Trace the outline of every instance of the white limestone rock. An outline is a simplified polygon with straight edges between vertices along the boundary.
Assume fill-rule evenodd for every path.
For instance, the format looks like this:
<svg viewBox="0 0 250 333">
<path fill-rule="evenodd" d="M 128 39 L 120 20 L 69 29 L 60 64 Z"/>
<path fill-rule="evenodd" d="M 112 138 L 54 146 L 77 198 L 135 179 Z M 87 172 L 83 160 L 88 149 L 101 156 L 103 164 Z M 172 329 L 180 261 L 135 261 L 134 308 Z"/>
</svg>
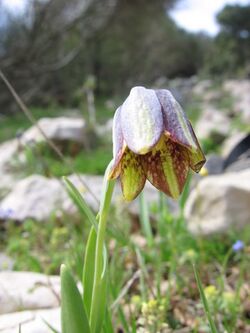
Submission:
<svg viewBox="0 0 250 333">
<path fill-rule="evenodd" d="M 27 310 L 54 308 L 59 306 L 60 300 L 60 276 L 47 276 L 42 274 L 30 272 L 10 272 L 4 271 L 0 273 L 0 314 L 4 314 L 9 313 Z"/>
<path fill-rule="evenodd" d="M 250 219 L 250 169 L 248 169 L 243 171 L 212 176 L 208 176 L 201 180 L 192 191 L 187 201 L 184 213 L 188 223 L 189 230 L 194 234 L 210 235 L 209 234 L 225 232 L 232 228 L 238 229 L 243 227 L 249 223 Z"/>
<path fill-rule="evenodd" d="M 67 195 L 59 179 L 51 179 L 38 175 L 32 175 L 20 181 L 15 185 L 10 193 L 4 198 L 0 204 L 0 210 L 6 211 L 8 210 L 12 210 L 11 218 L 20 221 L 30 218 L 40 221 L 48 220 L 51 216 L 52 213 L 62 209 L 62 204 L 67 199 Z"/>
<path fill-rule="evenodd" d="M 42 118 L 38 121 L 38 125 L 44 132 L 49 139 L 55 141 L 70 141 L 80 143 L 84 143 L 86 124 L 85 120 L 82 118 L 56 117 L 58 118 Z M 32 142 L 38 143 L 46 140 L 44 138 L 37 126 L 33 126 L 24 132 L 21 138 L 22 145 L 28 144 Z"/>
<path fill-rule="evenodd" d="M 204 110 L 196 124 L 195 129 L 196 136 L 200 139 L 205 139 L 210 137 L 213 133 L 217 133 L 223 137 L 227 137 L 230 133 L 230 120 L 227 116 L 223 111 L 220 111 L 209 105 L 205 105 L 207 106 L 204 106 Z"/>
<path fill-rule="evenodd" d="M 224 90 L 231 94 L 233 96 L 234 100 L 234 109 L 235 113 L 239 113 L 244 121 L 250 122 L 250 80 L 228 80 L 224 82 L 223 86 Z"/>
<path fill-rule="evenodd" d="M 51 329 L 46 325 L 45 320 L 49 324 L 55 329 L 59 332 L 61 331 L 60 316 L 60 309 L 58 306 L 57 308 L 31 311 L 25 311 L 17 312 L 9 314 L 0 315 L 0 333 L 15 333 L 19 332 L 19 326 L 21 326 L 21 333 L 52 333 Z"/>
</svg>

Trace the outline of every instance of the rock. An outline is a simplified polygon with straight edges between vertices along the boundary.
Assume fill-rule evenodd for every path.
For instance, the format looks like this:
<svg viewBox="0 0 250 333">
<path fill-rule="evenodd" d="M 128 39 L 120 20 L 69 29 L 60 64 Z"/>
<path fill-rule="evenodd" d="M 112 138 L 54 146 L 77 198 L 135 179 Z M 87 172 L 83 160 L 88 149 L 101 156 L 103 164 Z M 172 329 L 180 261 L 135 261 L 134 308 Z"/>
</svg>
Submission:
<svg viewBox="0 0 250 333">
<path fill-rule="evenodd" d="M 219 232 L 225 232 L 231 228 L 240 228 L 248 224 L 250 220 L 250 169 L 235 173 L 229 173 L 213 176 L 208 176 L 201 180 L 192 191 L 187 201 L 184 214 L 188 222 L 188 228 L 192 233 L 206 235 Z"/>
<path fill-rule="evenodd" d="M 14 186 L 12 190 L 3 200 L 0 204 L 0 210 L 12 210 L 11 218 L 15 220 L 20 221 L 30 218 L 40 221 L 48 220 L 53 212 L 62 209 L 63 202 L 67 199 L 67 195 L 62 186 L 60 180 L 56 179 L 51 179 L 38 175 L 32 175 L 20 181 Z"/>
<path fill-rule="evenodd" d="M 0 272 L 0 314 L 4 314 L 14 312 L 28 310 L 51 308 L 58 307 L 60 302 L 60 276 L 47 276 L 42 274 L 29 272 Z"/>
<path fill-rule="evenodd" d="M 50 333 L 52 332 L 46 324 L 45 321 L 49 324 L 55 329 L 59 332 L 61 331 L 60 314 L 60 308 L 51 309 L 32 311 L 25 311 L 17 312 L 9 314 L 0 315 L 0 333 L 15 333 L 19 332 L 19 326 L 21 326 L 21 333 Z"/>
<path fill-rule="evenodd" d="M 248 169 L 250 169 L 250 160 L 249 155 L 247 159 L 242 159 L 236 160 L 236 161 L 225 168 L 225 172 L 231 173 L 232 172 L 236 172 Z"/>
<path fill-rule="evenodd" d="M 38 126 L 44 131 L 46 135 L 50 140 L 57 141 L 70 141 L 79 143 L 83 143 L 84 141 L 86 124 L 83 118 L 56 117 L 58 118 L 43 118 L 38 121 Z M 36 125 L 31 127 L 31 128 L 24 132 L 20 139 L 23 145 L 29 144 L 30 142 L 34 142 L 38 143 L 38 142 L 46 141 Z"/>
<path fill-rule="evenodd" d="M 218 155 L 214 154 L 212 154 L 205 157 L 207 158 L 206 162 L 204 166 L 207 170 L 209 175 L 221 174 L 223 171 L 223 162 L 224 164 L 223 158 Z"/>
<path fill-rule="evenodd" d="M 241 114 L 243 120 L 248 122 L 249 124 L 250 120 L 250 80 L 227 80 L 229 81 L 225 81 L 223 85 L 223 89 L 231 94 L 234 99 L 234 107 L 235 113 Z"/>
<path fill-rule="evenodd" d="M 200 81 L 196 84 L 194 86 L 192 90 L 194 94 L 200 96 L 198 97 L 202 97 L 212 86 L 213 82 L 210 80 L 204 80 Z"/>
<path fill-rule="evenodd" d="M 221 151 L 222 156 L 225 158 L 226 158 L 237 145 L 238 144 L 246 137 L 246 133 L 241 133 L 238 132 L 231 134 L 231 136 L 226 139 L 223 143 Z"/>
<path fill-rule="evenodd" d="M 97 126 L 96 128 L 96 132 L 99 137 L 103 137 L 109 139 L 111 142 L 112 138 L 112 133 L 113 123 L 113 119 L 109 119 L 105 124 Z"/>
<path fill-rule="evenodd" d="M 250 168 L 250 134 L 248 134 L 234 147 L 226 158 L 225 157 L 223 168 L 224 166 L 225 171 L 237 171 L 246 169 Z"/>
<path fill-rule="evenodd" d="M 200 139 L 204 139 L 208 138 L 212 135 L 216 134 L 224 138 L 228 136 L 230 133 L 230 121 L 229 119 L 223 111 L 219 111 L 211 106 L 209 105 L 204 106 L 204 110 L 195 127 L 196 136 Z"/>
</svg>

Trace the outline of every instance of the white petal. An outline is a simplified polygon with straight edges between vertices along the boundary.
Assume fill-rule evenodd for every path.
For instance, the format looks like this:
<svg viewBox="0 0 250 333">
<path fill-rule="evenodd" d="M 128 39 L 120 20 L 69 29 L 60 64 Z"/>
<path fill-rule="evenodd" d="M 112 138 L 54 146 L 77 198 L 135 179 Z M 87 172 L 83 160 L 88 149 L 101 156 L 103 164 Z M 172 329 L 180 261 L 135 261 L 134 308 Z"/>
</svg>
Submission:
<svg viewBox="0 0 250 333">
<path fill-rule="evenodd" d="M 134 152 L 138 154 L 145 154 L 151 150 L 154 145 L 158 142 L 163 131 L 163 118 L 161 109 L 161 105 L 154 90 L 141 87 L 135 87 L 131 89 L 130 94 L 121 107 L 121 126 L 124 139 L 129 148 Z"/>
</svg>

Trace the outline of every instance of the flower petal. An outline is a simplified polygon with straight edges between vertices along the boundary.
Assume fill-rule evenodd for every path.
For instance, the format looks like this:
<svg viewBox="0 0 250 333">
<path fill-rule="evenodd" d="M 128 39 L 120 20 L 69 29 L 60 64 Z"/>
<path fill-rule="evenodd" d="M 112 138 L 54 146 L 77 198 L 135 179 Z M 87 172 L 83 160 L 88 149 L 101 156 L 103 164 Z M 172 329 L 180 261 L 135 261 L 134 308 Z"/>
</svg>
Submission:
<svg viewBox="0 0 250 333">
<path fill-rule="evenodd" d="M 142 157 L 144 169 L 147 175 L 147 178 L 152 184 L 154 186 L 168 195 L 175 199 L 180 195 L 182 191 L 188 174 L 189 168 L 189 160 L 186 149 L 180 145 L 174 142 L 170 139 L 162 135 L 161 139 L 151 152 Z"/>
<path fill-rule="evenodd" d="M 113 165 L 110 172 L 109 177 L 110 179 L 114 179 L 118 177 L 120 173 L 120 162 L 124 152 L 125 148 L 125 144 L 122 133 L 121 126 L 120 113 L 121 115 L 121 107 L 119 107 L 116 111 L 114 116 L 113 123 Z"/>
<path fill-rule="evenodd" d="M 127 148 L 126 149 L 123 156 L 121 163 L 121 172 L 120 176 L 123 194 L 125 200 L 130 201 L 132 200 L 140 193 L 144 186 L 146 180 L 146 176 L 143 167 L 141 163 L 141 156 L 134 153 Z"/>
<path fill-rule="evenodd" d="M 154 90 L 141 87 L 135 87 L 131 90 L 130 94 L 123 104 L 121 112 L 121 120 L 122 132 L 126 143 L 132 151 L 138 154 L 144 154 L 150 151 L 153 146 L 157 143 L 163 131 L 163 118 L 160 103 L 156 95 Z"/>
<path fill-rule="evenodd" d="M 180 105 L 173 96 L 170 91 L 163 89 L 155 91 L 158 98 L 162 107 L 164 127 L 165 130 L 172 140 L 186 147 L 189 152 L 190 166 L 195 172 L 199 172 L 199 171 L 205 162 L 205 157 L 201 149 L 197 139 L 190 123 Z"/>
<path fill-rule="evenodd" d="M 193 129 L 191 124 L 188 120 L 188 125 L 193 137 L 196 144 L 196 147 L 188 148 L 189 158 L 190 162 L 190 166 L 192 169 L 194 171 L 198 173 L 201 169 L 204 164 L 205 164 L 206 160 L 206 159 L 200 146 Z"/>
</svg>

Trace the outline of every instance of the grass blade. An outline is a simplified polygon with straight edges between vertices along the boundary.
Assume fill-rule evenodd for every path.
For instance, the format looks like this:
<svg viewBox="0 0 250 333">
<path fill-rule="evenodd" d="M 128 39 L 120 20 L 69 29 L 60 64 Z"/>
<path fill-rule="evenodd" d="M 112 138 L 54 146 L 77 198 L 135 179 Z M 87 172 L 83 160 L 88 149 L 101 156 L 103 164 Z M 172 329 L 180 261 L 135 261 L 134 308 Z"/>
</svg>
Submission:
<svg viewBox="0 0 250 333">
<path fill-rule="evenodd" d="M 51 331 L 51 332 L 56 333 L 61 333 L 58 331 L 44 319 L 42 318 L 43 321 Z"/>
<path fill-rule="evenodd" d="M 193 265 L 194 272 L 196 280 L 200 294 L 204 309 L 205 313 L 209 323 L 210 327 L 212 333 L 218 333 L 217 329 L 216 328 L 215 324 L 211 315 L 211 314 L 207 300 L 204 292 L 200 278 L 197 270 L 195 265 Z"/>
</svg>

